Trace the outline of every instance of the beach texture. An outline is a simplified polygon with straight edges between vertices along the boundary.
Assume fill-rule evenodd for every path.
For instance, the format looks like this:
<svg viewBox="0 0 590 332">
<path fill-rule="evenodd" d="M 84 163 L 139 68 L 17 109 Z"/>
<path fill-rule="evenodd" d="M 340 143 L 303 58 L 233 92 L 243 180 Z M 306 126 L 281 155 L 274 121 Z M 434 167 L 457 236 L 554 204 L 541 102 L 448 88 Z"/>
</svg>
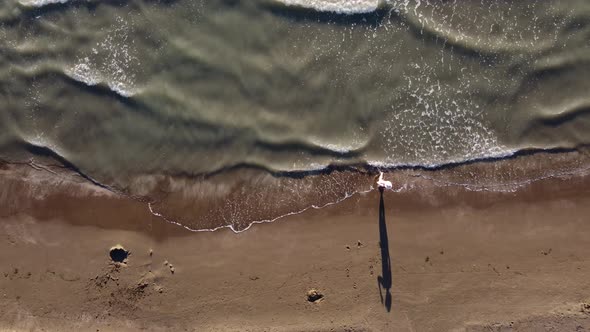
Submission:
<svg viewBox="0 0 590 332">
<path fill-rule="evenodd" d="M 88 184 L 72 173 L 62 172 L 59 177 L 44 170 L 21 165 L 4 165 L 1 174 L 1 203 L 14 209 L 2 212 L 0 258 L 3 263 L 0 281 L 3 330 L 98 330 L 102 331 L 171 330 L 224 331 L 581 331 L 590 328 L 587 248 L 589 244 L 590 188 L 586 174 L 569 174 L 537 180 L 518 189 L 503 192 L 474 191 L 459 185 L 441 187 L 424 178 L 460 170 L 412 171 L 422 176 L 421 189 L 413 194 L 373 191 L 322 209 L 314 209 L 267 224 L 255 225 L 247 231 L 236 234 L 229 229 L 195 233 L 155 217 L 141 200 L 117 196 Z M 484 176 L 489 170 L 516 165 L 533 173 L 540 161 L 587 160 L 586 155 L 575 152 L 565 154 L 524 156 L 499 163 L 474 163 L 459 171 Z M 114 262 L 108 251 L 118 244 L 130 253 L 123 264 Z M 309 302 L 308 291 L 315 289 L 324 296 L 318 301 Z M 386 177 L 403 178 L 401 173 L 386 173 Z"/>
</svg>

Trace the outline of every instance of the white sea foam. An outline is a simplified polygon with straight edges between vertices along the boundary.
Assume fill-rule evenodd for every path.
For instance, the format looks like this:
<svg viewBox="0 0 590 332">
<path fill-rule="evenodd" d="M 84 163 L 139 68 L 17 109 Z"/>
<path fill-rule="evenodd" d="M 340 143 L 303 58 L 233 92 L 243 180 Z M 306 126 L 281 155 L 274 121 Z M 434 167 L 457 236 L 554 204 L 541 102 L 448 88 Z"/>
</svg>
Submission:
<svg viewBox="0 0 590 332">
<path fill-rule="evenodd" d="M 349 142 L 345 144 L 341 144 L 332 142 L 325 142 L 319 139 L 311 138 L 310 143 L 318 147 L 335 152 L 343 154 L 349 153 L 363 148 L 367 144 L 359 139 L 352 141 L 354 142 Z"/>
<path fill-rule="evenodd" d="M 73 79 L 79 82 L 83 83 L 87 85 L 92 86 L 103 83 L 103 80 L 98 73 L 94 72 L 88 64 L 84 63 L 79 63 L 72 68 L 66 71 L 66 74 Z M 104 83 L 113 91 L 120 95 L 124 97 L 128 97 L 133 96 L 136 92 L 129 88 L 122 82 L 111 82 L 105 81 Z"/>
<path fill-rule="evenodd" d="M 455 165 L 472 162 L 487 160 L 500 160 L 514 155 L 520 150 L 506 148 L 503 150 L 499 147 L 496 149 L 490 149 L 494 152 L 485 153 L 485 151 L 478 155 L 468 155 L 457 157 L 453 159 L 448 159 L 436 162 L 399 162 L 376 160 L 367 160 L 365 161 L 367 165 L 378 169 L 412 168 L 435 169 L 449 165 Z"/>
<path fill-rule="evenodd" d="M 137 51 L 133 42 L 129 42 L 129 37 L 131 26 L 129 22 L 123 17 L 117 17 L 115 25 L 95 44 L 91 51 L 82 53 L 77 59 L 77 63 L 67 70 L 65 74 L 78 81 L 92 86 L 101 83 L 105 84 L 113 91 L 124 97 L 129 97 L 137 93 L 135 71 L 142 65 L 136 55 Z"/>
<path fill-rule="evenodd" d="M 386 1 L 378 0 L 278 0 L 286 5 L 310 8 L 319 11 L 333 12 L 343 14 L 367 13 L 374 11 L 380 7 Z"/>
<path fill-rule="evenodd" d="M 289 6 L 294 6 L 311 9 L 323 12 L 332 12 L 340 14 L 356 14 L 369 13 L 375 11 L 380 8 L 388 7 L 395 11 L 399 11 L 407 13 L 411 13 L 419 18 L 422 23 L 421 16 L 417 9 L 423 4 L 421 0 L 412 1 L 408 0 L 274 0 Z"/>
<path fill-rule="evenodd" d="M 70 0 L 21 0 L 18 2 L 22 5 L 32 7 L 42 7 L 46 5 L 54 4 L 58 4 L 58 3 L 62 4 L 67 2 Z"/>
</svg>

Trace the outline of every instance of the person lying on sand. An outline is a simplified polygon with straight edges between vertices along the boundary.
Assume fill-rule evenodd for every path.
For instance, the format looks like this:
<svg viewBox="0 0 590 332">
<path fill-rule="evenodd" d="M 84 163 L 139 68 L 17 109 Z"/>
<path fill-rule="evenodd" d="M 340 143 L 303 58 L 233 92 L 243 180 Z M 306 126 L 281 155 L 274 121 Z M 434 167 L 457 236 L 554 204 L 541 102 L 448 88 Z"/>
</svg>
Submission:
<svg viewBox="0 0 590 332">
<path fill-rule="evenodd" d="M 384 180 L 383 179 L 383 172 L 380 171 L 379 180 L 378 178 L 377 184 L 379 189 L 382 190 L 386 189 L 391 190 L 392 188 L 392 182 Z"/>
</svg>

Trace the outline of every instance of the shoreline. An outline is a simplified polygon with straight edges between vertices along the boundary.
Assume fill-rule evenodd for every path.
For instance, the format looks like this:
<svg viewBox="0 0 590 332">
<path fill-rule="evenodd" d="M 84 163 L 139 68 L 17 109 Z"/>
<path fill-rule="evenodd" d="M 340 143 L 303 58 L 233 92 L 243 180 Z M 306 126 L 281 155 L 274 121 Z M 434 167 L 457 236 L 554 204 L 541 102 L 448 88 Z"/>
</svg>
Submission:
<svg viewBox="0 0 590 332">
<path fill-rule="evenodd" d="M 108 186 L 98 185 L 68 168 L 36 163 L 4 163 L 0 164 L 0 181 L 5 189 L 2 195 L 9 197 L 17 193 L 23 199 L 12 199 L 7 210 L 0 212 L 0 217 L 33 210 L 33 216 L 40 219 L 63 218 L 75 225 L 96 225 L 107 228 L 118 226 L 95 220 L 84 211 L 101 209 L 107 210 L 124 209 L 123 215 L 132 219 L 120 229 L 139 230 L 143 219 L 151 222 L 155 218 L 166 224 L 185 229 L 172 233 L 191 232 L 205 232 L 228 229 L 238 234 L 258 224 L 272 223 L 291 216 L 344 203 L 349 200 L 356 201 L 376 190 L 374 174 L 367 170 L 336 169 L 300 177 L 290 176 L 284 177 L 254 169 L 237 169 L 208 177 L 189 177 L 153 176 L 139 177 L 124 191 L 112 191 Z M 540 182 L 578 177 L 583 179 L 590 171 L 590 154 L 585 150 L 559 153 L 551 152 L 538 152 L 504 159 L 465 163 L 436 169 L 408 168 L 388 170 L 385 174 L 394 184 L 393 191 L 404 206 L 429 210 L 464 202 L 473 206 L 509 199 L 517 192 L 526 198 Z"/>
</svg>

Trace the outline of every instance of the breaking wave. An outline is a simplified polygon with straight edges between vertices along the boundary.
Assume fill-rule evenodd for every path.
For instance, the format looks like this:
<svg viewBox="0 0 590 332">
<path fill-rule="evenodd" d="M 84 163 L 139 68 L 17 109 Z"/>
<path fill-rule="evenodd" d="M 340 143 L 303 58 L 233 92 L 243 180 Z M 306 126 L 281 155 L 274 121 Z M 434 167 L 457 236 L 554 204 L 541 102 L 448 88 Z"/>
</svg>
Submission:
<svg viewBox="0 0 590 332">
<path fill-rule="evenodd" d="M 356 14 L 373 12 L 385 4 L 385 1 L 377 0 L 279 0 L 280 2 L 289 6 L 293 6 L 312 9 L 319 11 L 333 12 L 340 14 Z"/>
</svg>

